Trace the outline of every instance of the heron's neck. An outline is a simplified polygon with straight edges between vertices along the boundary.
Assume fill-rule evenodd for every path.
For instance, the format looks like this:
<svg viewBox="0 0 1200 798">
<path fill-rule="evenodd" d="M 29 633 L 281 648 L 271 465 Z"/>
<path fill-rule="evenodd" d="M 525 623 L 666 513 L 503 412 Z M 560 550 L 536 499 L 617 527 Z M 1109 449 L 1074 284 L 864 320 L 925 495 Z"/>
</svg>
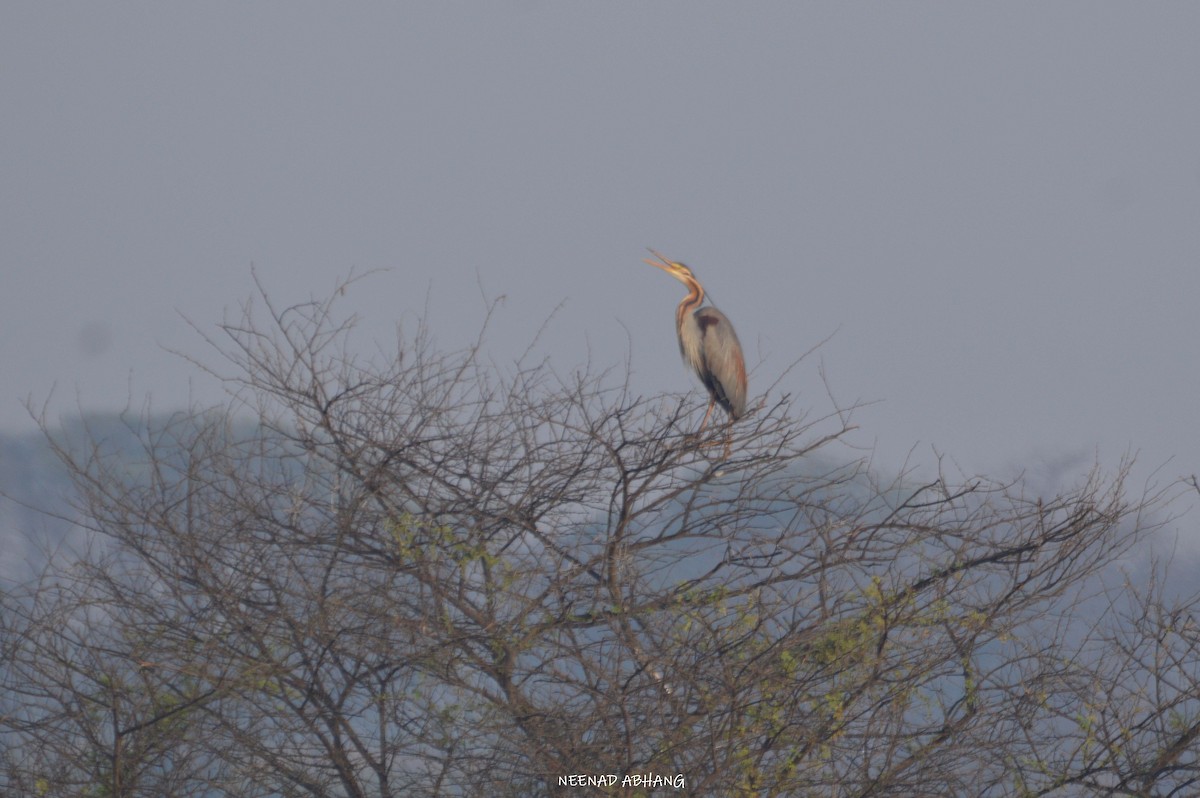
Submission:
<svg viewBox="0 0 1200 798">
<path fill-rule="evenodd" d="M 704 289 L 697 282 L 690 286 L 690 293 L 682 300 L 677 309 L 677 324 L 681 325 L 688 314 L 694 313 L 703 303 L 705 296 Z"/>
</svg>

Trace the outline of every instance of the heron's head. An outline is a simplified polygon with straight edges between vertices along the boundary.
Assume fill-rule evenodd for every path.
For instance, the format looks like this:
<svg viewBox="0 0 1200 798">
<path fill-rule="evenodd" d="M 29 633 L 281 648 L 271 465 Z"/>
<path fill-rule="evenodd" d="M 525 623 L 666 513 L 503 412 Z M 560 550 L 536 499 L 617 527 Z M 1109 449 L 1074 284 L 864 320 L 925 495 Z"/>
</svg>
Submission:
<svg viewBox="0 0 1200 798">
<path fill-rule="evenodd" d="M 691 270 L 684 263 L 670 261 L 652 248 L 649 251 L 659 260 L 644 259 L 643 262 L 661 269 L 686 285 L 695 282 L 695 278 Z"/>
</svg>

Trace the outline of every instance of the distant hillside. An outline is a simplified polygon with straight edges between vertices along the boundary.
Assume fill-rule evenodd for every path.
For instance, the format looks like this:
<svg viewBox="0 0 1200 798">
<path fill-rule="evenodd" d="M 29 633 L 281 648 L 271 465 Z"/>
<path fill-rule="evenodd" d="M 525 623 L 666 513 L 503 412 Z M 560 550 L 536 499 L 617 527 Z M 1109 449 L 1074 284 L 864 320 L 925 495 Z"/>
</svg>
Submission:
<svg viewBox="0 0 1200 798">
<path fill-rule="evenodd" d="M 0 434 L 0 561 L 0 578 L 6 580 L 23 580 L 40 571 L 50 552 L 81 543 L 83 536 L 79 529 L 67 521 L 54 515 L 73 515 L 70 499 L 73 491 L 67 472 L 41 433 L 30 433 L 20 435 Z"/>
<path fill-rule="evenodd" d="M 67 556 L 81 549 L 89 537 L 73 520 L 80 514 L 74 509 L 75 492 L 67 471 L 42 432 L 20 434 L 0 433 L 0 580 L 24 581 L 41 572 L 49 556 Z M 158 431 L 182 419 L 165 415 L 150 420 L 124 419 L 113 413 L 69 421 L 52 432 L 56 440 L 77 452 L 97 440 L 106 453 L 123 453 L 131 465 L 144 461 L 143 440 L 147 426 Z M 1055 468 L 1027 475 L 1027 486 L 1050 496 L 1073 477 L 1074 460 L 1065 460 Z M 869 474 L 860 472 L 846 487 L 848 494 L 862 500 L 871 494 Z M 816 456 L 807 463 L 808 476 L 830 472 L 846 466 Z M 252 436 L 255 423 L 244 420 L 233 425 L 238 434 Z M 897 499 L 905 484 L 901 481 L 892 488 L 891 498 Z M 1184 556 L 1185 561 L 1195 562 L 1194 556 Z M 184 426 L 196 421 L 183 419 Z"/>
<path fill-rule="evenodd" d="M 70 520 L 79 516 L 73 507 L 75 492 L 67 471 L 41 431 L 17 435 L 0 433 L 0 579 L 21 581 L 40 573 L 49 556 L 69 554 L 83 545 L 87 537 L 82 529 Z M 139 422 L 127 422 L 117 415 L 105 414 L 69 421 L 52 432 L 56 440 L 77 451 L 90 440 L 101 441 L 106 451 L 124 452 L 135 456 L 140 449 L 139 434 L 146 428 Z"/>
</svg>

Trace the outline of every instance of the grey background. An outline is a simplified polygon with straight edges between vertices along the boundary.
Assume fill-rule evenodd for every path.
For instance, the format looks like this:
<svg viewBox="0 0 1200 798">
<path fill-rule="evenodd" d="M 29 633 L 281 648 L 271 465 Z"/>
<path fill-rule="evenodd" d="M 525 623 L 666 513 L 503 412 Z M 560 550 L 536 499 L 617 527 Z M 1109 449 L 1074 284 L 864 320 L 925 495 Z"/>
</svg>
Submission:
<svg viewBox="0 0 1200 798">
<path fill-rule="evenodd" d="M 204 356 L 205 348 L 180 314 L 208 330 L 252 292 L 251 263 L 281 305 L 326 293 L 350 270 L 389 269 L 348 294 L 345 307 L 362 315 L 366 337 L 390 342 L 395 325 L 425 313 L 441 346 L 469 343 L 483 318 L 481 291 L 506 297 L 489 339 L 496 360 L 515 359 L 561 301 L 540 346 L 562 372 L 592 361 L 618 364 L 630 349 L 637 391 L 700 389 L 679 363 L 671 322 L 682 287 L 640 262 L 647 245 L 690 264 L 737 326 L 752 368 L 751 401 L 799 355 L 830 334 L 832 339 L 779 383 L 821 412 L 829 409 L 820 362 L 839 401 L 882 400 L 859 415 L 856 439 L 890 469 L 908 456 L 931 469 L 936 447 L 970 471 L 1117 460 L 1128 448 L 1169 477 L 1200 471 L 1196 305 L 1200 284 L 1200 5 L 1114 3 L 471 3 L 371 5 L 6 3 L 0 16 L 0 430 L 33 430 L 21 400 L 48 401 L 51 418 L 149 401 L 157 411 L 221 399 L 220 387 L 163 347 Z"/>
</svg>

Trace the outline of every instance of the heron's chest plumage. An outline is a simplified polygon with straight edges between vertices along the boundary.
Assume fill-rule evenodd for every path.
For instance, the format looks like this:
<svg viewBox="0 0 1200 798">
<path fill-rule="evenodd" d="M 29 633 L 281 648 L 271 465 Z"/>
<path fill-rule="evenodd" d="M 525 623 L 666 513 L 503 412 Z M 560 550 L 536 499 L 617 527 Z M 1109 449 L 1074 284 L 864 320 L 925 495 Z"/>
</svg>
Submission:
<svg viewBox="0 0 1200 798">
<path fill-rule="evenodd" d="M 721 318 L 718 311 L 710 307 L 703 307 L 684 314 L 679 330 L 679 342 L 681 355 L 687 364 L 696 369 L 702 369 L 705 365 L 705 355 L 704 346 L 706 334 L 720 324 Z"/>
</svg>

